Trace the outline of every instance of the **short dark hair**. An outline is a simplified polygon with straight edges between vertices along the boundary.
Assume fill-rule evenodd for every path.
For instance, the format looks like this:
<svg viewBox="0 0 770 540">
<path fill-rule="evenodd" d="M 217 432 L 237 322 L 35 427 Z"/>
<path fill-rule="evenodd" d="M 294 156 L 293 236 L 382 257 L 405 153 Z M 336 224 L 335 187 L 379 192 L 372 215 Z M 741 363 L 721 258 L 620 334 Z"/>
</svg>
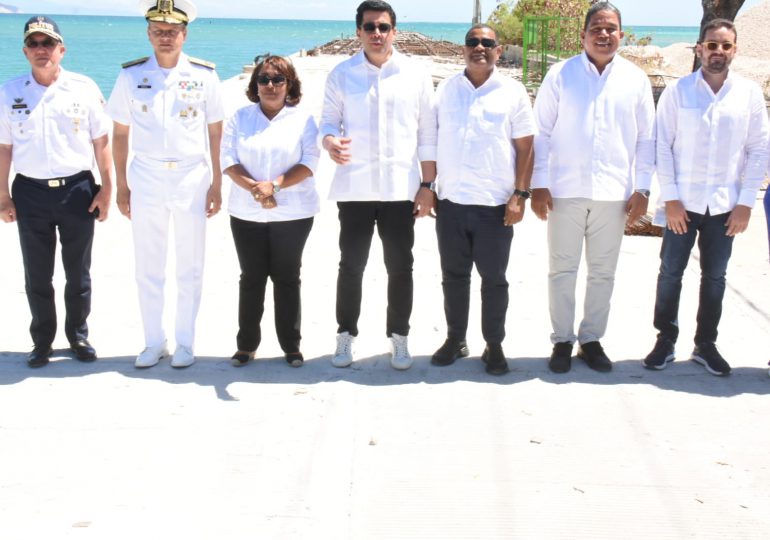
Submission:
<svg viewBox="0 0 770 540">
<path fill-rule="evenodd" d="M 248 99 L 255 103 L 259 102 L 258 88 L 257 79 L 261 71 L 268 65 L 272 67 L 280 74 L 286 77 L 287 81 L 287 87 L 286 104 L 289 106 L 296 106 L 300 101 L 302 96 L 301 89 L 301 83 L 291 62 L 284 57 L 271 55 L 259 56 L 255 60 L 259 60 L 251 76 L 246 93 Z"/>
<path fill-rule="evenodd" d="M 473 31 L 477 29 L 486 29 L 490 30 L 495 34 L 495 38 L 497 38 L 497 34 L 494 28 L 487 24 L 483 23 L 477 23 L 479 24 L 474 24 L 467 32 L 464 39 L 468 39 Z"/>
<path fill-rule="evenodd" d="M 709 21 L 702 26 L 699 36 L 698 43 L 702 43 L 705 38 L 706 33 L 711 30 L 716 30 L 720 28 L 725 28 L 733 32 L 735 36 L 735 40 L 737 43 L 737 29 L 734 23 L 728 19 L 720 18 L 716 18 Z"/>
<path fill-rule="evenodd" d="M 392 26 L 396 28 L 396 15 L 390 4 L 382 0 L 366 0 L 358 6 L 356 13 L 356 27 L 359 28 L 363 25 L 363 15 L 365 11 L 387 12 L 390 17 Z"/>
<path fill-rule="evenodd" d="M 586 14 L 584 25 L 584 31 L 587 30 L 593 16 L 602 11 L 611 11 L 617 15 L 620 29 L 622 29 L 622 23 L 621 12 L 615 5 L 608 1 L 601 1 L 592 5 L 589 9 Z"/>
</svg>

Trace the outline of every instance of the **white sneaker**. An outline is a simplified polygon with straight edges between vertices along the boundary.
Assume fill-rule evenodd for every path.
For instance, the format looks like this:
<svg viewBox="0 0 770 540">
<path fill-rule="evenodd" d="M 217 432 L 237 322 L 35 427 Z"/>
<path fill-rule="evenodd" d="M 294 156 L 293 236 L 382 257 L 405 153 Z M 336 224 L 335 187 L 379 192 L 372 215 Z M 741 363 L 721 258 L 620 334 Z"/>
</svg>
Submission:
<svg viewBox="0 0 770 540">
<path fill-rule="evenodd" d="M 349 332 L 343 332 L 336 335 L 336 349 L 331 362 L 334 367 L 342 368 L 350 366 L 353 361 L 353 343 L 355 339 L 355 336 L 350 335 Z"/>
<path fill-rule="evenodd" d="M 166 342 L 163 342 L 162 344 L 155 346 L 145 348 L 137 357 L 135 361 L 135 368 L 148 368 L 154 366 L 163 358 L 169 356 L 169 353 L 167 349 Z"/>
<path fill-rule="evenodd" d="M 403 336 L 393 333 L 389 339 L 391 346 L 391 364 L 394 369 L 401 370 L 407 370 L 412 366 L 413 360 L 408 350 L 408 340 L 407 336 Z"/>
<path fill-rule="evenodd" d="M 174 353 L 173 357 L 171 361 L 171 366 L 175 368 L 184 368 L 189 366 L 193 364 L 195 360 L 192 349 L 188 347 L 182 345 L 178 345 Z"/>
</svg>

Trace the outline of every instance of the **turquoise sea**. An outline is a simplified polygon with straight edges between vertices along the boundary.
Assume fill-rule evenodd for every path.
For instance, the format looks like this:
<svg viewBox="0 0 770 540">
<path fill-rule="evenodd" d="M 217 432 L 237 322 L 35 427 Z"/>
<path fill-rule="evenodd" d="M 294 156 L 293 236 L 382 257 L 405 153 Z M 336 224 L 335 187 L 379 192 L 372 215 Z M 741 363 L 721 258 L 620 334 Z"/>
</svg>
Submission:
<svg viewBox="0 0 770 540">
<path fill-rule="evenodd" d="M 204 19 L 197 19 L 190 27 L 185 48 L 187 53 L 216 63 L 220 78 L 226 79 L 241 73 L 243 65 L 251 62 L 255 55 L 270 52 L 274 54 L 289 55 L 303 49 L 307 50 L 342 36 L 347 37 L 355 34 L 354 21 L 329 21 L 250 19 Z M 95 80 L 105 95 L 109 95 L 122 63 L 149 54 L 150 48 L 146 36 L 146 22 L 138 17 L 82 16 L 60 15 L 54 17 L 64 35 L 67 51 L 63 65 L 68 69 L 86 74 Z M 0 18 L 0 44 L 3 61 L 0 65 L 0 82 L 28 71 L 29 66 L 21 51 L 23 26 L 29 15 L 3 14 Z M 681 41 L 695 42 L 698 29 L 693 27 L 629 27 L 639 37 L 652 36 L 654 45 L 664 46 Z M 399 24 L 399 29 L 418 31 L 431 37 L 461 43 L 469 25 L 464 23 L 410 23 Z"/>
</svg>

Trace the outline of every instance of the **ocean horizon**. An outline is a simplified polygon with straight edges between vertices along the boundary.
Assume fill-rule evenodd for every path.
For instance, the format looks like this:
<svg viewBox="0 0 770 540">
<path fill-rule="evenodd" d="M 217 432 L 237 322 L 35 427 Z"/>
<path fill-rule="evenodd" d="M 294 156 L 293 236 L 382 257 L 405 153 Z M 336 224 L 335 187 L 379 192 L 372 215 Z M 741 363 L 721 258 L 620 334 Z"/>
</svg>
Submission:
<svg viewBox="0 0 770 540">
<path fill-rule="evenodd" d="M 289 55 L 319 46 L 341 37 L 355 36 L 354 21 L 316 20 L 212 18 L 200 18 L 190 25 L 185 50 L 187 54 L 216 63 L 219 76 L 224 80 L 240 74 L 244 65 L 250 64 L 256 55 L 267 53 Z M 150 54 L 151 50 L 146 34 L 146 22 L 140 17 L 120 16 L 51 15 L 60 26 L 67 50 L 62 64 L 66 69 L 84 74 L 94 79 L 107 98 L 123 63 Z M 23 27 L 30 14 L 1 14 L 0 19 L 0 42 L 4 43 L 4 61 L 0 66 L 0 83 L 27 72 L 30 66 L 21 52 Z M 652 38 L 651 44 L 662 47 L 678 42 L 695 42 L 699 27 L 644 26 L 626 25 L 626 33 L 633 32 L 637 38 L 648 36 Z M 398 29 L 419 32 L 432 38 L 461 43 L 470 24 L 460 23 L 410 22 L 399 22 Z M 11 43 L 19 44 L 15 50 Z"/>
</svg>

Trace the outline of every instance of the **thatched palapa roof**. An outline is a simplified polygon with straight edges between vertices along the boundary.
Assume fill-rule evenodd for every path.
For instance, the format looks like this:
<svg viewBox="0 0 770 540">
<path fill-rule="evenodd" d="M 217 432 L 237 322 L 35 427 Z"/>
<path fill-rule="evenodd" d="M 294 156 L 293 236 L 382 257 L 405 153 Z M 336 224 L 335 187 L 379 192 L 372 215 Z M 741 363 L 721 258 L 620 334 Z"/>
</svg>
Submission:
<svg viewBox="0 0 770 540">
<path fill-rule="evenodd" d="M 462 57 L 462 45 L 443 40 L 435 40 L 418 32 L 400 31 L 395 35 L 394 46 L 401 52 L 414 55 L 446 57 Z M 307 55 L 329 54 L 352 55 L 358 52 L 361 48 L 361 42 L 357 37 L 336 39 L 309 51 Z"/>
</svg>

